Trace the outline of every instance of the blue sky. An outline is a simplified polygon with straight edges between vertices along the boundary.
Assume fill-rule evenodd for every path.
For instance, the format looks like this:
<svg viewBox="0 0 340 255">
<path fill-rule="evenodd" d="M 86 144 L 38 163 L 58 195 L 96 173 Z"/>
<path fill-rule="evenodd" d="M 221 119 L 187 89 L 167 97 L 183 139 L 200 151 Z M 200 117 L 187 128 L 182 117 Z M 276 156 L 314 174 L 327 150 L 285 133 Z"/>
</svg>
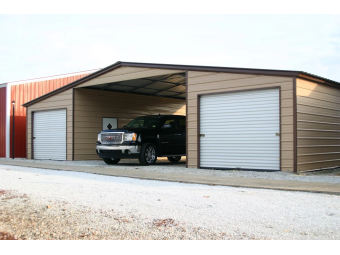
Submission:
<svg viewBox="0 0 340 255">
<path fill-rule="evenodd" d="M 340 15 L 216 15 L 122 15 L 118 14 L 106 15 L 19 15 L 1 14 L 0 19 L 0 83 L 75 72 L 105 67 L 119 61 L 217 66 L 293 70 L 304 71 L 340 82 Z"/>
</svg>

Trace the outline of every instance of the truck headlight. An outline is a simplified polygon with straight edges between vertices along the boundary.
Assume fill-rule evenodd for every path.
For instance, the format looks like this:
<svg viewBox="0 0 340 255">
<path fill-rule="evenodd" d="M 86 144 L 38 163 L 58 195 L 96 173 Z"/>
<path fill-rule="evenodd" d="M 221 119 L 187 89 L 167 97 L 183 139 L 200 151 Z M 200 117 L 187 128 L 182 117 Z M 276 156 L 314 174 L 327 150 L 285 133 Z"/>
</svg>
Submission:
<svg viewBox="0 0 340 255">
<path fill-rule="evenodd" d="M 125 133 L 124 136 L 124 141 L 136 141 L 137 137 L 137 134 L 135 133 Z"/>
<path fill-rule="evenodd" d="M 101 133 L 98 133 L 97 137 L 97 141 L 100 142 L 101 142 Z"/>
</svg>

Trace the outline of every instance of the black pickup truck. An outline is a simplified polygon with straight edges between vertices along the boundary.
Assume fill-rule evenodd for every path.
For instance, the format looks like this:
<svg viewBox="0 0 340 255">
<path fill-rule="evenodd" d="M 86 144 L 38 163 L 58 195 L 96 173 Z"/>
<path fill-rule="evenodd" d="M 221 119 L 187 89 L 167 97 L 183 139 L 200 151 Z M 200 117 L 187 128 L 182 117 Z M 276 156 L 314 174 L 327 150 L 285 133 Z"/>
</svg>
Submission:
<svg viewBox="0 0 340 255">
<path fill-rule="evenodd" d="M 129 159 L 138 158 L 140 163 L 143 165 L 155 164 L 157 157 L 167 157 L 170 162 L 176 162 L 180 161 L 181 157 L 186 155 L 186 117 L 178 115 L 153 115 L 149 116 L 144 116 L 136 118 L 122 129 L 106 130 L 101 131 L 98 135 L 96 146 L 96 151 L 99 157 L 103 159 L 106 164 L 117 164 L 122 159 Z"/>
</svg>

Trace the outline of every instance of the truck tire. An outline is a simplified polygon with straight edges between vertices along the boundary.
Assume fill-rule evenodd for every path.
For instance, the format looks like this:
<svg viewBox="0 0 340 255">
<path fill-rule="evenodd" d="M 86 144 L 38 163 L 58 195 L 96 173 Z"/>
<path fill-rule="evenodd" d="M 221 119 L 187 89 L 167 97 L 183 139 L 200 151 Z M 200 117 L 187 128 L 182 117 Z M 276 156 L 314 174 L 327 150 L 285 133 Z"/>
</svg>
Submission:
<svg viewBox="0 0 340 255">
<path fill-rule="evenodd" d="M 151 143 L 144 143 L 141 148 L 141 151 L 139 157 L 139 161 L 141 165 L 150 165 L 154 164 L 157 160 L 157 150 L 155 145 Z"/>
<path fill-rule="evenodd" d="M 103 159 L 105 163 L 110 165 L 115 164 L 117 164 L 120 160 L 120 158 L 103 158 Z"/>
<path fill-rule="evenodd" d="M 181 160 L 181 156 L 173 156 L 171 157 L 167 157 L 169 161 L 175 163 L 180 161 Z"/>
</svg>

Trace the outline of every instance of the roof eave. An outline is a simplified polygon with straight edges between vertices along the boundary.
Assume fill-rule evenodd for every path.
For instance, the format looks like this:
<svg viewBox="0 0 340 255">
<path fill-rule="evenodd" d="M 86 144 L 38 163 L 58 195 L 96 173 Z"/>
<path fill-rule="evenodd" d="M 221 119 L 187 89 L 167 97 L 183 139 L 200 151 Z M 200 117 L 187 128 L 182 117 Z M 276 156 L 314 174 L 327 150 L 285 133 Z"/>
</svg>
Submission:
<svg viewBox="0 0 340 255">
<path fill-rule="evenodd" d="M 339 88 L 340 88 L 340 83 L 338 82 L 333 81 L 325 78 L 310 74 L 305 72 L 301 72 L 298 77 L 299 78 L 304 79 L 310 81 L 319 83 L 334 87 Z"/>
<path fill-rule="evenodd" d="M 62 87 L 26 103 L 22 106 L 27 107 L 35 103 L 54 95 L 75 87 L 87 81 L 97 77 L 113 70 L 119 67 L 136 67 L 147 68 L 168 69 L 172 70 L 195 71 L 217 72 L 238 73 L 247 74 L 262 75 L 279 76 L 296 78 L 296 77 L 322 83 L 328 85 L 339 88 L 340 87 L 340 83 L 335 82 L 327 79 L 309 74 L 304 72 L 298 71 L 263 69 L 237 68 L 202 66 L 185 65 L 163 64 L 148 63 L 128 62 L 123 62 L 119 61 L 111 65 L 96 72 L 82 78 Z"/>
<path fill-rule="evenodd" d="M 213 66 L 202 66 L 186 65 L 164 64 L 147 63 L 129 62 L 121 62 L 121 66 L 134 67 L 154 68 L 163 69 L 177 70 L 190 71 L 196 71 L 219 72 L 230 72 L 235 73 L 254 74 L 263 75 L 286 76 L 298 76 L 300 72 L 294 71 L 277 70 L 269 69 L 262 69 L 240 68 L 219 67 Z"/>
</svg>

